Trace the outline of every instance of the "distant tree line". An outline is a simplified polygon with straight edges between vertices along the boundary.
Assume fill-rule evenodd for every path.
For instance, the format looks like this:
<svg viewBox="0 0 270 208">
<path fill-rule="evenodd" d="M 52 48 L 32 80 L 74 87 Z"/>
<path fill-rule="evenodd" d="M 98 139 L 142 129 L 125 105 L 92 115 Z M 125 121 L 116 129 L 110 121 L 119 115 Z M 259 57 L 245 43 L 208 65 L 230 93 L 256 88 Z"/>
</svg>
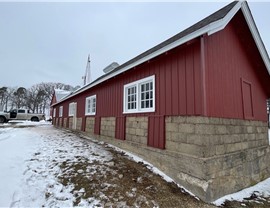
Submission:
<svg viewBox="0 0 270 208">
<path fill-rule="evenodd" d="M 54 92 L 54 89 L 60 89 L 69 91 L 73 91 L 79 88 L 79 86 L 74 87 L 70 85 L 68 85 L 61 83 L 54 83 L 48 82 L 50 83 L 44 83 L 36 84 L 27 89 L 23 87 L 0 87 L 0 106 L 4 107 L 3 111 L 4 110 L 7 111 L 11 109 L 18 108 L 16 109 L 22 108 L 26 108 L 33 112 L 34 113 L 45 113 L 45 109 L 49 109 L 51 100 Z"/>
</svg>

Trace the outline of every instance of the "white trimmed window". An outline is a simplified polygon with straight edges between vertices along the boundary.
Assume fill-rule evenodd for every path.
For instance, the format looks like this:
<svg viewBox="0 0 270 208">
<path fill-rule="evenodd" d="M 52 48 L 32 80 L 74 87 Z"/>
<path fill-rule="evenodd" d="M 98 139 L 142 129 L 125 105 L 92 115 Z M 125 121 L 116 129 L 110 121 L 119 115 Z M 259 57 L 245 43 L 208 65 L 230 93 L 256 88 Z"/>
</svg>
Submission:
<svg viewBox="0 0 270 208">
<path fill-rule="evenodd" d="M 59 117 L 62 117 L 63 115 L 63 106 L 60 106 L 59 109 Z"/>
<path fill-rule="evenodd" d="M 53 117 L 56 117 L 56 108 L 54 108 L 53 111 Z"/>
<path fill-rule="evenodd" d="M 155 75 L 148 77 L 128 84 L 124 85 L 124 110 L 123 108 L 124 113 L 131 113 L 150 112 L 154 112 L 155 110 Z"/>
<path fill-rule="evenodd" d="M 94 95 L 86 98 L 85 107 L 85 115 L 95 115 L 96 113 L 96 95 Z"/>
<path fill-rule="evenodd" d="M 69 116 L 74 116 L 75 112 L 75 103 L 73 102 L 71 103 L 69 103 Z"/>
</svg>

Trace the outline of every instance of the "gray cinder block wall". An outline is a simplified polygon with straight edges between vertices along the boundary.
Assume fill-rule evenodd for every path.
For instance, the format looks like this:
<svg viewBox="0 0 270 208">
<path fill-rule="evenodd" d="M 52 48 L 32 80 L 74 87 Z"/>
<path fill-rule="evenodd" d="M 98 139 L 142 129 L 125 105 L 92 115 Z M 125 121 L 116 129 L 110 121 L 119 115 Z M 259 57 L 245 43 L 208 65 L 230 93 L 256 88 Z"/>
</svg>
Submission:
<svg viewBox="0 0 270 208">
<path fill-rule="evenodd" d="M 91 135 L 95 133 L 94 132 L 95 118 L 93 117 L 86 117 L 85 132 L 86 132 Z"/>
</svg>

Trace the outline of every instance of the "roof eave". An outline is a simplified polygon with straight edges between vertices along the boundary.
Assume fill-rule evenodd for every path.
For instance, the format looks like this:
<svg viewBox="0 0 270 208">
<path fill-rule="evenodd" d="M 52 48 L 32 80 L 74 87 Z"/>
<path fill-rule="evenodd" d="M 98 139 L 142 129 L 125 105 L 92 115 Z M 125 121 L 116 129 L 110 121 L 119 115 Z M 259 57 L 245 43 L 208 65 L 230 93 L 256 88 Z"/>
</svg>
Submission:
<svg viewBox="0 0 270 208">
<path fill-rule="evenodd" d="M 211 35 L 219 31 L 224 29 L 234 16 L 239 10 L 241 7 L 242 3 L 240 0 L 228 13 L 225 17 L 221 19 L 210 24 L 209 25 L 209 31 L 206 33 L 209 35 Z"/>
</svg>

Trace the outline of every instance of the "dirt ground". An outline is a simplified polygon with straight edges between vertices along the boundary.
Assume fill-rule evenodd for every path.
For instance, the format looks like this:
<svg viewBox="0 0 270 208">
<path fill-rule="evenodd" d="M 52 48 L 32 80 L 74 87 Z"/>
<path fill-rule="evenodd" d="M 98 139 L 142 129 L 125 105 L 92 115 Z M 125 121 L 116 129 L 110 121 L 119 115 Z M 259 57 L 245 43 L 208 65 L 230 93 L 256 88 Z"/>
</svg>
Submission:
<svg viewBox="0 0 270 208">
<path fill-rule="evenodd" d="M 104 163 L 95 162 L 89 163 L 87 158 L 77 158 L 80 162 L 73 163 L 70 161 L 59 164 L 62 171 L 62 174 L 58 176 L 59 181 L 65 186 L 72 184 L 74 185 L 73 194 L 77 197 L 74 206 L 79 205 L 81 199 L 86 199 L 93 198 L 101 200 L 100 207 L 163 207 L 204 208 L 216 207 L 215 206 L 207 204 L 190 195 L 173 183 L 169 183 L 151 171 L 142 163 L 137 163 L 129 159 L 125 153 L 116 151 L 105 144 L 99 144 L 113 155 L 113 159 L 111 161 Z M 82 174 L 92 171 L 88 169 L 89 165 L 96 166 L 93 169 L 94 173 L 88 174 Z M 111 171 L 105 171 L 109 169 Z"/>
</svg>

